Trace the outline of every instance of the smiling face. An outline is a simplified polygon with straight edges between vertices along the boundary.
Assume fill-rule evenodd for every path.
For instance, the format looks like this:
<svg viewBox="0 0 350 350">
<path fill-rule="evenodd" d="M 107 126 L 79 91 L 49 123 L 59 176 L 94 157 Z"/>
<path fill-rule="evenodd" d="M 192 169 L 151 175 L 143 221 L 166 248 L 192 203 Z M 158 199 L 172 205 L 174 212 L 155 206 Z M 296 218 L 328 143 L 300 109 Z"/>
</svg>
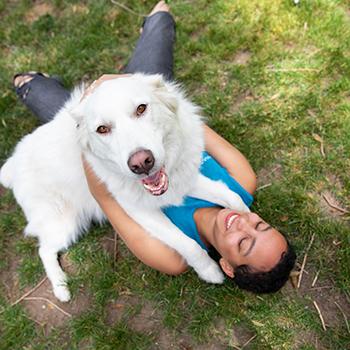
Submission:
<svg viewBox="0 0 350 350">
<path fill-rule="evenodd" d="M 172 159 L 169 155 L 171 148 L 171 154 L 175 153 L 174 158 L 179 147 L 175 145 L 177 133 L 177 118 L 176 114 L 177 100 L 167 89 L 161 76 L 150 76 L 134 75 L 106 81 L 84 100 L 79 111 L 80 117 L 78 121 L 81 140 L 85 140 L 85 145 L 81 142 L 86 151 L 90 153 L 98 159 L 103 161 L 104 166 L 114 173 L 121 175 L 129 180 L 134 180 L 153 196 L 160 196 L 168 190 L 168 178 L 172 165 Z M 170 133 L 174 137 L 167 137 Z"/>
<path fill-rule="evenodd" d="M 270 271 L 280 260 L 282 256 L 287 250 L 287 242 L 283 235 L 273 228 L 255 213 L 239 213 L 235 212 L 230 209 L 223 209 L 218 212 L 216 217 L 213 236 L 216 244 L 215 245 L 217 250 L 222 256 L 220 263 L 226 274 L 233 278 L 235 267 L 242 265 L 248 265 L 253 272 Z"/>
</svg>

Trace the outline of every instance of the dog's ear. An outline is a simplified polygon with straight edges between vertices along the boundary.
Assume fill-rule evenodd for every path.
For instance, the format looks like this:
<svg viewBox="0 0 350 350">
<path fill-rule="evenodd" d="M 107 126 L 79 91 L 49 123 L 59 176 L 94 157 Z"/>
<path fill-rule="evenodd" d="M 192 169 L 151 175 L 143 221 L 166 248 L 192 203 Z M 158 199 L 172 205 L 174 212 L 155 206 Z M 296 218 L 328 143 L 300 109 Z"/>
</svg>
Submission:
<svg viewBox="0 0 350 350">
<path fill-rule="evenodd" d="M 156 74 L 158 75 L 152 75 L 147 77 L 154 88 L 154 91 L 156 95 L 159 99 L 172 113 L 176 113 L 177 111 L 178 105 L 177 96 L 174 92 L 174 88 L 171 83 L 166 83 L 162 75 Z"/>
<path fill-rule="evenodd" d="M 84 116 L 85 112 L 86 113 L 85 109 L 86 101 L 87 98 L 82 99 L 77 105 L 71 107 L 69 111 L 70 116 L 75 120 L 76 124 L 78 140 L 82 147 L 84 149 L 88 148 L 87 128 Z"/>
<path fill-rule="evenodd" d="M 79 125 L 83 119 L 84 115 L 85 106 L 86 102 L 85 99 L 81 101 L 76 105 L 72 107 L 69 111 L 69 113 L 71 116 L 77 123 Z"/>
</svg>

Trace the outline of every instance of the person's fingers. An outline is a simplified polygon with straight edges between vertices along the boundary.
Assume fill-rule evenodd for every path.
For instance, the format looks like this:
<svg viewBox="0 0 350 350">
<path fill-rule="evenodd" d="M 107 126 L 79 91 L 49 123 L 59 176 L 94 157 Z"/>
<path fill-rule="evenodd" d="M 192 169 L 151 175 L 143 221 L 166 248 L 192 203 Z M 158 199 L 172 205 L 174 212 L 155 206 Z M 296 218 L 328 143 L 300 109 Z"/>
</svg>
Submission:
<svg viewBox="0 0 350 350">
<path fill-rule="evenodd" d="M 81 100 L 82 100 L 89 95 L 100 85 L 105 81 L 119 78 L 126 77 L 130 76 L 132 74 L 105 74 L 103 75 L 92 83 L 85 91 Z"/>
</svg>

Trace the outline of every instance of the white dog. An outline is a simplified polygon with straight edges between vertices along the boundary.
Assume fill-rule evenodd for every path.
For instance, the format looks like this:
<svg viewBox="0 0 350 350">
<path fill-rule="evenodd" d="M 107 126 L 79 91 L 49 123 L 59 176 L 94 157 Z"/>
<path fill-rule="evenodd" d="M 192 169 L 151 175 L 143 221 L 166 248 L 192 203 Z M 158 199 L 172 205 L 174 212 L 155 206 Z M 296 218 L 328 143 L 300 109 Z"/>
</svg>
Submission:
<svg viewBox="0 0 350 350">
<path fill-rule="evenodd" d="M 81 101 L 83 89 L 76 89 L 70 99 L 52 121 L 40 127 L 20 141 L 14 152 L 1 169 L 0 181 L 4 186 L 12 188 L 16 199 L 23 209 L 28 222 L 24 232 L 39 239 L 39 253 L 56 297 L 63 302 L 71 298 L 66 283 L 66 277 L 57 260 L 57 253 L 76 241 L 80 234 L 87 230 L 92 220 L 102 222 L 105 216 L 89 191 L 82 166 L 81 156 L 82 152 L 97 175 L 130 216 L 141 225 L 152 235 L 177 250 L 205 281 L 221 284 L 223 275 L 218 266 L 196 242 L 182 233 L 159 209 L 163 206 L 181 204 L 186 194 L 243 211 L 249 210 L 237 194 L 230 191 L 223 183 L 210 180 L 199 173 L 201 154 L 204 148 L 203 127 L 197 108 L 185 98 L 178 86 L 164 81 L 160 75 L 149 76 L 137 74 L 104 82 L 90 95 Z"/>
</svg>

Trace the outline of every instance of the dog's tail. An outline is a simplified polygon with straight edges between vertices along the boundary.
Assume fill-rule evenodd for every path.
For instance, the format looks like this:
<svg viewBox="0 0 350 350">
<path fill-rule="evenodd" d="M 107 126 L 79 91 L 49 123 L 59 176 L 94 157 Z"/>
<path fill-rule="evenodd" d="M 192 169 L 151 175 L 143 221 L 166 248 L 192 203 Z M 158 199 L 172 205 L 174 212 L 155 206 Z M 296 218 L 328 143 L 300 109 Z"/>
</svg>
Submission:
<svg viewBox="0 0 350 350">
<path fill-rule="evenodd" d="M 15 164 L 13 157 L 10 157 L 1 168 L 0 171 L 0 182 L 3 186 L 8 188 L 12 188 L 12 185 L 15 168 Z"/>
</svg>

